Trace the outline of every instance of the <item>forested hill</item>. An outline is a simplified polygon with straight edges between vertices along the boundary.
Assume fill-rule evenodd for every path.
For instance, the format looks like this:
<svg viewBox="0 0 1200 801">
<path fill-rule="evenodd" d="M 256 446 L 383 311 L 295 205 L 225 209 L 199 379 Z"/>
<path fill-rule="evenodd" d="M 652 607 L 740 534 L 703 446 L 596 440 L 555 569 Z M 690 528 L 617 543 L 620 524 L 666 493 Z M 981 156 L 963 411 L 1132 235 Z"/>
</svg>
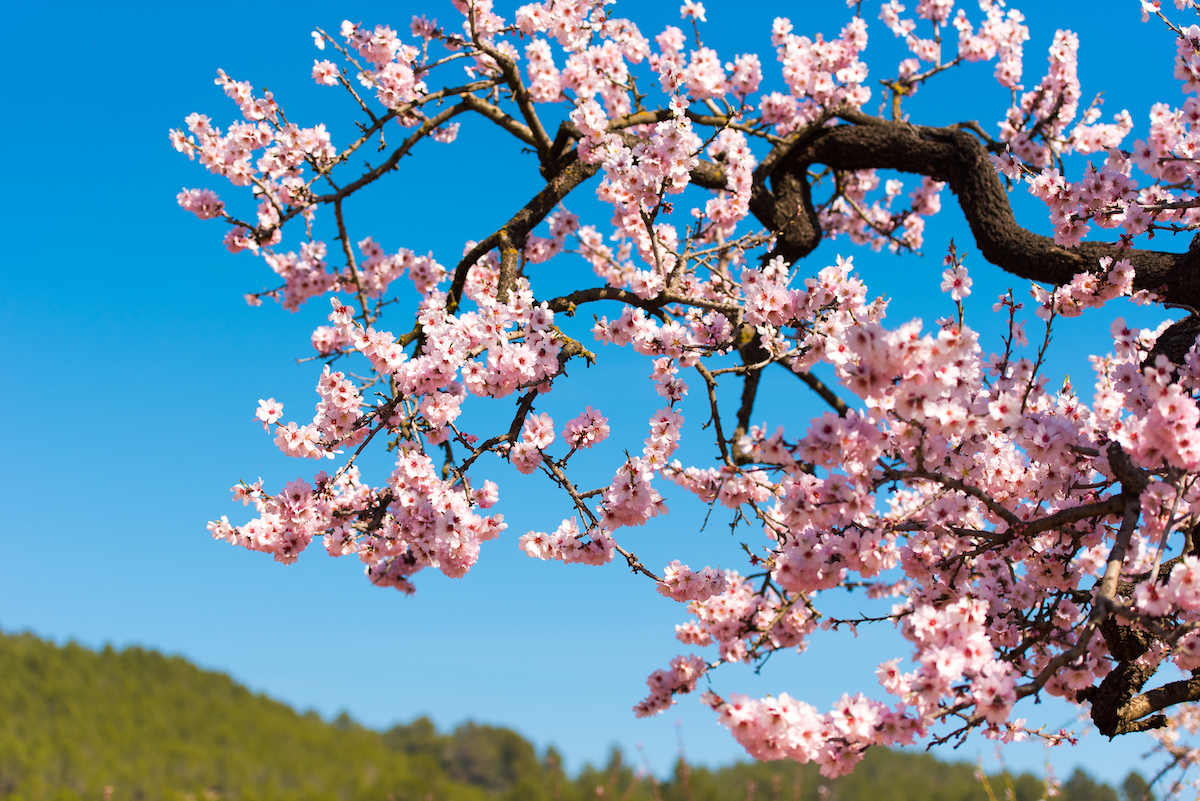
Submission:
<svg viewBox="0 0 1200 801">
<path fill-rule="evenodd" d="M 616 753 L 605 768 L 586 768 L 577 777 L 564 776 L 553 751 L 538 755 L 532 745 L 510 730 L 468 724 L 442 735 L 425 719 L 381 733 L 361 727 L 344 716 L 329 724 L 313 713 L 302 715 L 283 704 L 252 693 L 223 674 L 201 670 L 185 660 L 135 648 L 95 652 L 73 644 L 62 648 L 27 635 L 0 635 L 0 799 L 125 799 L 198 801 L 269 799 L 492 801 L 580 801 L 613 796 L 634 801 L 731 801 L 735 799 L 851 801 L 885 798 L 894 801 L 988 801 L 988 795 L 969 765 L 940 763 L 929 756 L 873 750 L 852 777 L 830 783 L 813 770 L 790 763 L 741 764 L 715 771 L 679 765 L 673 781 L 658 783 L 638 778 Z M 1116 791 L 1078 774 L 1064 785 L 1061 801 L 1120 801 Z M 1041 781 L 1024 774 L 1013 781 L 1017 801 L 1034 801 L 1042 796 Z M 1005 780 L 992 778 L 996 798 L 1004 798 Z"/>
</svg>

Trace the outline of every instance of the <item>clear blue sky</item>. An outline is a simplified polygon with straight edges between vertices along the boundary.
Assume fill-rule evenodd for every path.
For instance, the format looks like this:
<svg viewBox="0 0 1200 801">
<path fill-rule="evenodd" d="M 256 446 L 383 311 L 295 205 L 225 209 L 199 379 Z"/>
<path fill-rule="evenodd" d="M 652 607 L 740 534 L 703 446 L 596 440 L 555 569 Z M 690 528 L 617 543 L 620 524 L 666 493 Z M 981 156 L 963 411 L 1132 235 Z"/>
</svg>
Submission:
<svg viewBox="0 0 1200 801">
<path fill-rule="evenodd" d="M 208 539 L 204 523 L 224 513 L 241 523 L 247 512 L 229 501 L 229 485 L 263 476 L 271 488 L 314 471 L 315 464 L 285 461 L 251 418 L 258 398 L 274 396 L 300 419 L 311 408 L 317 367 L 294 364 L 327 308 L 323 302 L 292 316 L 273 305 L 248 309 L 241 295 L 269 286 L 274 278 L 256 258 L 225 253 L 218 223 L 202 223 L 174 204 L 180 187 L 208 186 L 231 198 L 236 194 L 168 146 L 166 131 L 197 110 L 224 127 L 237 112 L 212 82 L 217 68 L 274 92 L 293 120 L 326 120 L 343 143 L 351 117 L 339 93 L 311 85 L 312 27 L 336 29 L 343 18 L 406 29 L 413 12 L 451 20 L 453 9 L 403 3 L 261 3 L 203 18 L 192 5 L 66 3 L 13 5 L 4 15 L 9 74 L 2 87 L 4 171 L 1 314 L 8 456 L 0 466 L 6 513 L 0 526 L 0 628 L 92 645 L 140 645 L 183 656 L 293 705 L 331 716 L 342 710 L 380 728 L 425 714 L 445 729 L 469 719 L 514 728 L 538 744 L 558 746 L 572 768 L 641 742 L 656 772 L 668 769 L 676 750 L 676 719 L 692 760 L 717 765 L 743 756 L 741 750 L 698 702 L 687 700 L 657 720 L 636 721 L 629 708 L 644 695 L 644 677 L 681 651 L 671 631 L 687 614 L 616 564 L 600 569 L 533 562 L 516 549 L 516 537 L 531 529 L 552 530 L 568 506 L 533 480 L 502 483 L 502 506 L 510 528 L 463 581 L 421 573 L 415 598 L 369 587 L 357 563 L 329 559 L 315 548 L 291 568 Z M 458 145 L 432 150 L 350 210 L 354 237 L 373 235 L 389 249 L 406 246 L 453 264 L 465 240 L 486 236 L 537 188 L 532 162 L 479 121 L 466 119 Z M 1084 95 L 1106 91 L 1106 116 L 1127 107 L 1143 132 L 1152 101 L 1183 102 L 1171 72 L 1172 39 L 1158 24 L 1143 25 L 1132 1 L 1021 8 L 1031 18 L 1025 83 L 1037 82 L 1056 26 L 1080 32 Z M 775 658 L 759 676 L 726 667 L 718 688 L 762 694 L 786 691 L 825 708 L 844 691 L 876 691 L 875 664 L 907 650 L 890 629 L 852 639 L 816 637 L 806 656 Z M 852 252 L 872 292 L 897 293 L 890 321 L 943 315 L 939 259 L 951 235 L 965 246 L 970 237 L 953 208 L 928 229 L 925 261 L 855 251 L 845 241 L 821 247 L 812 270 Z M 771 17 L 790 12 L 798 32 L 835 34 L 847 17 L 842 5 L 710 3 L 703 37 L 727 60 L 749 49 L 762 52 L 765 71 L 779 82 L 768 39 Z M 590 402 L 611 413 L 635 445 L 657 400 L 649 390 L 614 391 L 641 382 L 646 367 L 616 354 L 548 408 L 560 423 Z M 650 565 L 716 562 L 731 549 L 724 519 L 699 534 L 701 516 L 672 491 L 680 513 L 621 537 Z M 985 66 L 976 66 L 923 90 L 909 107 L 915 121 L 936 124 L 974 118 L 993 130 L 1007 102 Z M 1109 745 L 1093 731 L 1079 749 L 1050 755 L 1062 775 L 1079 763 L 1108 781 L 1120 781 L 1150 743 L 1128 738 Z M 1052 373 L 1070 372 L 1089 398 L 1092 379 L 1084 355 L 1109 348 L 1106 317 L 1063 324 Z M 796 426 L 819 407 L 778 376 L 767 383 L 776 396 L 757 417 Z M 966 248 L 977 284 L 968 319 L 987 331 L 991 302 L 1011 282 Z M 891 35 L 870 13 L 872 76 L 887 76 L 898 58 Z M 650 35 L 679 20 L 674 0 L 643 13 L 618 6 Z M 1069 725 L 1071 710 L 1051 702 L 1021 713 L 1056 726 Z M 1027 746 L 1005 752 L 1012 766 L 1040 767 L 1042 750 Z M 974 740 L 944 758 L 992 757 L 992 743 Z M 1029 227 L 1045 231 L 1045 212 L 1022 200 L 1018 210 Z M 468 183 L 482 169 L 505 188 L 489 195 Z M 697 454 L 707 453 L 696 414 L 684 433 Z M 1118 310 L 1147 325 L 1162 313 Z M 611 474 L 612 462 L 598 459 L 596 475 Z"/>
</svg>

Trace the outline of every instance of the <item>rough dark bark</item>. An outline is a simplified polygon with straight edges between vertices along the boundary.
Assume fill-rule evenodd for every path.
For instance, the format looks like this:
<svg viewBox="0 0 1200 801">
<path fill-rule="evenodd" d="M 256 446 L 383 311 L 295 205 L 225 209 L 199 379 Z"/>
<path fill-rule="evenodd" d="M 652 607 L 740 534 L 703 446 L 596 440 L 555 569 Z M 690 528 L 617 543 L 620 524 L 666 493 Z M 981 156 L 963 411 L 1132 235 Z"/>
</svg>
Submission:
<svg viewBox="0 0 1200 801">
<path fill-rule="evenodd" d="M 1148 631 L 1123 624 L 1113 615 L 1098 625 L 1111 656 L 1117 660 L 1117 664 L 1098 686 L 1079 692 L 1078 699 L 1092 703 L 1091 717 L 1100 732 L 1111 738 L 1121 734 L 1144 731 L 1165 726 L 1166 716 L 1154 713 L 1176 704 L 1200 700 L 1200 679 L 1193 670 L 1193 678 L 1169 683 L 1142 693 L 1144 686 L 1158 669 L 1137 664 L 1137 660 L 1149 651 L 1156 638 Z M 1148 573 L 1117 583 L 1117 594 L 1126 600 L 1131 596 L 1137 583 L 1146 579 Z M 1183 560 L 1181 555 L 1162 563 L 1156 580 L 1166 583 L 1174 566 Z M 1196 554 L 1195 530 L 1187 532 L 1184 552 L 1191 555 Z"/>
<path fill-rule="evenodd" d="M 990 163 L 988 150 L 975 134 L 963 129 L 924 127 L 847 112 L 841 115 L 852 123 L 816 127 L 778 146 L 768 161 L 771 170 L 757 181 L 750 209 L 762 224 L 778 234 L 776 253 L 793 262 L 811 253 L 822 237 L 812 204 L 808 173 L 815 164 L 838 170 L 889 169 L 926 176 L 947 183 L 964 214 L 981 254 L 990 262 L 1015 276 L 1055 285 L 1066 284 L 1076 273 L 1098 270 L 1100 257 L 1128 258 L 1135 269 L 1135 288 L 1157 292 L 1164 302 L 1200 309 L 1200 246 L 1178 253 L 1138 249 L 1122 249 L 1110 243 L 1086 243 L 1073 249 L 1056 245 L 1051 238 L 1024 229 L 1014 218 L 1006 186 Z M 695 172 L 696 183 L 708 186 L 724 186 L 713 169 Z"/>
</svg>

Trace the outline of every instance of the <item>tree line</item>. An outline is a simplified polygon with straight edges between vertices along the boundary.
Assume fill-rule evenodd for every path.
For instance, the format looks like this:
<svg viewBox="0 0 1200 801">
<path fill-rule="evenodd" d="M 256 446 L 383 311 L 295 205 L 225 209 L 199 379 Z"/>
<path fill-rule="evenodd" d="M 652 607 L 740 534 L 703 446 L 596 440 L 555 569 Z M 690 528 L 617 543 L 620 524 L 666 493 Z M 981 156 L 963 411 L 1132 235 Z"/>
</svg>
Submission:
<svg viewBox="0 0 1200 801">
<path fill-rule="evenodd" d="M 1030 774 L 990 777 L 984 785 L 971 764 L 942 762 L 929 755 L 873 748 L 855 774 L 831 781 L 820 777 L 815 766 L 784 762 L 742 763 L 713 770 L 679 761 L 672 776 L 663 781 L 647 775 L 615 748 L 606 765 L 587 765 L 573 777 L 564 770 L 561 757 L 552 747 L 542 752 L 513 730 L 469 723 L 443 734 L 426 717 L 380 732 L 362 726 L 344 714 L 330 722 L 246 689 L 224 674 L 202 670 L 188 661 L 136 647 L 96 651 L 71 643 L 61 647 L 28 634 L 0 636 L 0 798 L 14 801 L 95 799 L 184 801 L 363 800 L 426 801 L 576 801 L 608 797 L 638 801 L 856 801 L 882 797 L 895 801 L 994 801 L 1011 788 L 1015 801 L 1036 801 L 1044 796 L 1044 781 Z M 1062 785 L 1060 801 L 1138 801 L 1146 785 L 1133 773 L 1120 792 L 1078 771 Z"/>
</svg>

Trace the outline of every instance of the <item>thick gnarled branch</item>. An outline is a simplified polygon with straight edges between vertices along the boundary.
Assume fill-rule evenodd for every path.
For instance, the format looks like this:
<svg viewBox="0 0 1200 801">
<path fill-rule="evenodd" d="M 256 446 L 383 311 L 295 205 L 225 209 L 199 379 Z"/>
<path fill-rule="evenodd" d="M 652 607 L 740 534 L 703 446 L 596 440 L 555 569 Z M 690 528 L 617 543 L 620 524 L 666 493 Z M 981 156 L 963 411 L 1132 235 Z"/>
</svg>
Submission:
<svg viewBox="0 0 1200 801">
<path fill-rule="evenodd" d="M 1128 258 L 1135 270 L 1134 288 L 1156 292 L 1163 301 L 1200 309 L 1200 257 L 1194 247 L 1184 254 L 1129 248 L 1099 241 L 1068 248 L 1018 225 L 1009 202 L 1007 189 L 990 162 L 988 150 L 978 137 L 963 128 L 933 128 L 883 120 L 856 111 L 840 110 L 838 116 L 850 123 L 806 131 L 804 138 L 778 145 L 771 155 L 770 190 L 757 181 L 750 211 L 779 237 L 775 253 L 791 263 L 809 254 L 821 241 L 806 174 L 815 163 L 837 170 L 892 169 L 945 181 L 954 193 L 983 256 L 998 267 L 1023 278 L 1055 285 L 1067 284 L 1078 273 L 1096 270 L 1102 257 Z M 699 176 L 706 184 L 715 182 L 715 176 Z"/>
</svg>

